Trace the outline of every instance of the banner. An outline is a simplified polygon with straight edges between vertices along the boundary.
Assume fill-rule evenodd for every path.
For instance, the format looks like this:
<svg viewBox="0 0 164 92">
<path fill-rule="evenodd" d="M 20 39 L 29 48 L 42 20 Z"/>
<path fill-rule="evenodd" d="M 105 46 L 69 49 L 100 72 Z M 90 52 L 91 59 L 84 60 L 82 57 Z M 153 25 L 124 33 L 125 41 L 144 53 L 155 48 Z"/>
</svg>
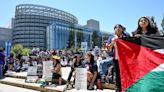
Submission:
<svg viewBox="0 0 164 92">
<path fill-rule="evenodd" d="M 8 57 L 10 56 L 11 48 L 11 44 L 12 46 L 11 42 L 7 42 L 9 41 L 5 42 L 5 56 Z"/>
</svg>

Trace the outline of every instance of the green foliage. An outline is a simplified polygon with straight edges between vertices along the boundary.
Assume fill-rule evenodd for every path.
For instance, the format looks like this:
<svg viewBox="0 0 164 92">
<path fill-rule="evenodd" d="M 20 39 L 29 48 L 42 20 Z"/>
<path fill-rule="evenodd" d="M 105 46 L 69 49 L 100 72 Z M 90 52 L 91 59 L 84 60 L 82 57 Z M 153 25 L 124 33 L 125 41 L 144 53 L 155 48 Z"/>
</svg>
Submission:
<svg viewBox="0 0 164 92">
<path fill-rule="evenodd" d="M 154 26 L 157 26 L 157 24 L 156 24 L 154 16 L 150 16 L 152 17 L 150 19 Z"/>
<path fill-rule="evenodd" d="M 92 38 L 93 43 L 93 47 L 96 46 L 98 46 L 99 39 L 98 32 L 97 31 L 93 31 Z"/>
<path fill-rule="evenodd" d="M 11 52 L 14 56 L 15 56 L 19 54 L 23 55 L 24 56 L 29 56 L 30 52 L 31 54 L 31 49 L 27 48 L 22 48 L 24 47 L 20 44 L 16 44 L 12 47 Z"/>
<path fill-rule="evenodd" d="M 30 52 L 31 54 L 31 49 L 27 48 L 23 48 L 22 53 L 23 56 L 29 56 Z"/>
<path fill-rule="evenodd" d="M 11 54 L 15 55 L 14 56 L 15 58 L 16 54 L 16 53 L 11 50 Z"/>
<path fill-rule="evenodd" d="M 74 46 L 74 35 L 75 33 L 72 29 L 69 33 L 68 46 L 67 48 L 72 48 L 70 47 Z"/>
<path fill-rule="evenodd" d="M 23 49 L 23 46 L 20 44 L 16 44 L 11 48 L 13 49 L 11 49 L 13 53 L 17 54 L 21 54 Z"/>
<path fill-rule="evenodd" d="M 84 38 L 83 37 L 83 33 L 81 32 L 77 32 L 77 47 L 80 47 L 81 46 L 81 42 L 82 42 Z"/>
<path fill-rule="evenodd" d="M 161 25 L 164 32 L 164 19 L 163 17 Z"/>
</svg>

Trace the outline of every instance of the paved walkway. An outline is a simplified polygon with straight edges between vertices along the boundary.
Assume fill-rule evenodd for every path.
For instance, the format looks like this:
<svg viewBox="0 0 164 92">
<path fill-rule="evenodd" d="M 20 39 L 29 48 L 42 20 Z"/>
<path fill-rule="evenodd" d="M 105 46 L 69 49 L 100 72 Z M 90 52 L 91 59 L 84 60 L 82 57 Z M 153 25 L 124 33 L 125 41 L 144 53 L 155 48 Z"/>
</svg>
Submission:
<svg viewBox="0 0 164 92">
<path fill-rule="evenodd" d="M 8 85 L 4 84 L 0 84 L 0 92 L 14 92 L 12 91 L 17 92 L 39 92 L 39 91 L 27 89 L 13 86 Z"/>
</svg>

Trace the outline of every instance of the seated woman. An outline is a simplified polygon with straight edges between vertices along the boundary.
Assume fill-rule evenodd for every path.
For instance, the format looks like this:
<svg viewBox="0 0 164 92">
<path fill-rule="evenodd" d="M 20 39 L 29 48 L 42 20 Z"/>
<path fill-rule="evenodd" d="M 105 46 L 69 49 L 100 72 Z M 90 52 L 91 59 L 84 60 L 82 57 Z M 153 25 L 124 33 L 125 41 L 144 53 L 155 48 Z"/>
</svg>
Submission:
<svg viewBox="0 0 164 92">
<path fill-rule="evenodd" d="M 57 80 L 58 83 L 57 84 L 61 85 L 62 83 L 62 75 L 60 74 L 62 74 L 61 70 L 60 57 L 56 56 L 52 56 L 52 58 L 54 69 L 51 71 L 53 72 L 52 83 L 55 83 L 56 85 L 55 81 Z"/>
<path fill-rule="evenodd" d="M 74 72 L 76 68 L 82 68 L 83 67 L 82 63 L 81 54 L 78 52 L 77 51 L 74 55 L 73 59 L 72 63 L 73 62 L 71 66 L 71 70 L 68 77 L 67 82 L 67 86 L 66 87 L 67 89 L 70 84 L 72 86 L 72 88 L 75 82 L 75 77 L 74 79 L 75 75 L 75 72 Z M 73 76 L 74 80 L 73 78 L 73 84 L 70 83 L 70 81 Z M 74 74 L 73 75 L 73 73 L 74 73 Z"/>
<path fill-rule="evenodd" d="M 93 87 L 95 83 L 97 78 L 98 70 L 97 64 L 94 59 L 94 56 L 90 53 L 92 52 L 87 52 L 85 58 L 86 58 L 86 62 L 85 66 L 87 69 L 87 74 L 88 88 L 89 90 L 94 89 Z"/>
</svg>

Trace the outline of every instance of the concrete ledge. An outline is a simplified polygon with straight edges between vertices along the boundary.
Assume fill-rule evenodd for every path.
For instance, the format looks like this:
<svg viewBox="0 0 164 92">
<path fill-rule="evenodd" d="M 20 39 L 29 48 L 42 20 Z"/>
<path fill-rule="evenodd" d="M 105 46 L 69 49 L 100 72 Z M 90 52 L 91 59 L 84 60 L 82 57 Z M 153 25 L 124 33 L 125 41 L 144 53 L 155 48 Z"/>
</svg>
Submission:
<svg viewBox="0 0 164 92">
<path fill-rule="evenodd" d="M 26 79 L 27 75 L 27 72 L 18 72 L 10 71 L 6 71 L 8 72 L 4 75 L 7 77 L 17 78 L 22 79 Z"/>
<path fill-rule="evenodd" d="M 30 83 L 22 83 L 18 81 L 17 83 L 17 80 L 15 78 L 10 79 L 12 78 L 9 79 L 11 80 L 7 80 L 10 78 L 6 79 L 4 79 L 0 80 L 0 83 L 9 85 L 23 88 L 35 90 L 43 92 L 63 92 L 62 89 L 57 89 L 54 87 L 46 87 L 44 88 L 40 87 L 40 84 Z M 22 79 L 18 79 L 23 81 L 25 80 Z M 16 80 L 10 81 L 13 79 L 14 79 Z"/>
<path fill-rule="evenodd" d="M 7 77 L 5 78 L 0 80 L 0 81 L 1 84 L 5 84 L 18 87 L 29 89 L 35 90 L 43 92 L 63 92 L 63 91 L 66 86 L 67 85 L 63 85 L 55 87 L 49 87 L 49 86 L 44 88 L 40 87 L 40 84 L 34 83 L 25 83 L 25 79 L 20 79 Z M 98 90 L 91 90 L 93 91 L 87 90 L 80 90 L 72 89 L 70 90 L 65 91 L 68 92 L 115 92 L 115 90 L 108 89 Z M 114 89 L 114 84 L 113 87 Z M 109 85 L 108 86 L 109 88 Z"/>
<path fill-rule="evenodd" d="M 8 72 L 4 75 L 7 77 L 18 78 L 22 79 L 26 79 L 27 75 L 27 72 L 18 72 L 10 71 L 6 71 Z M 63 67 L 61 68 L 62 70 L 62 76 L 63 80 L 67 80 L 69 73 L 70 69 L 71 71 L 70 67 Z"/>
<path fill-rule="evenodd" d="M 26 79 L 26 76 L 16 76 L 10 75 L 6 75 L 6 77 L 9 77 L 22 79 Z"/>
</svg>

